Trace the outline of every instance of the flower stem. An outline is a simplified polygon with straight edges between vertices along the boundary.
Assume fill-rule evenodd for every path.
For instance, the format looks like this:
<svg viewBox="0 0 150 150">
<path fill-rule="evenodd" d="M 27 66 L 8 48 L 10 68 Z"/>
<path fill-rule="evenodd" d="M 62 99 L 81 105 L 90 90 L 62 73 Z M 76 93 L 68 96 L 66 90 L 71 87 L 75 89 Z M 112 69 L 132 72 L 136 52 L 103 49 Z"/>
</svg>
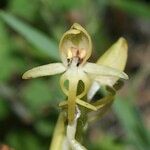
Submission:
<svg viewBox="0 0 150 150">
<path fill-rule="evenodd" d="M 64 116 L 64 112 L 60 112 L 57 122 L 57 124 L 56 124 L 53 136 L 49 150 L 61 150 L 62 148 L 62 144 L 64 139 L 65 133 L 65 125 L 64 124 L 65 120 Z"/>
</svg>

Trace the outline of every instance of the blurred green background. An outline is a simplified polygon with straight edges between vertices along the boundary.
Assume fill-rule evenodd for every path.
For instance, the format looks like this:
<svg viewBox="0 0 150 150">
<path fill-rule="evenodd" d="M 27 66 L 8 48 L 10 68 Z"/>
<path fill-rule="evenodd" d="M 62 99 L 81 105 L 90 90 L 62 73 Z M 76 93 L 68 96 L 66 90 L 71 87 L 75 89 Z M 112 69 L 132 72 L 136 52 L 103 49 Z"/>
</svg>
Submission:
<svg viewBox="0 0 150 150">
<path fill-rule="evenodd" d="M 59 84 L 59 75 L 54 77 L 47 77 L 30 80 L 22 80 L 21 77 L 24 72 L 29 69 L 36 66 L 59 61 L 58 44 L 63 33 L 75 22 L 77 22 L 84 26 L 91 35 L 93 43 L 93 53 L 90 60 L 93 62 L 121 36 L 127 39 L 129 46 L 128 60 L 125 72 L 129 75 L 130 80 L 126 81 L 124 87 L 120 90 L 111 110 L 101 119 L 90 124 L 88 129 L 86 142 L 90 150 L 150 150 L 150 67 L 149 63 L 150 57 L 150 1 L 148 0 L 60 0 L 1 0 L 0 3 L 0 144 L 8 145 L 16 150 L 47 150 L 49 146 L 52 135 L 59 111 L 58 107 L 58 103 L 64 99 L 64 95 L 61 91 Z"/>
</svg>

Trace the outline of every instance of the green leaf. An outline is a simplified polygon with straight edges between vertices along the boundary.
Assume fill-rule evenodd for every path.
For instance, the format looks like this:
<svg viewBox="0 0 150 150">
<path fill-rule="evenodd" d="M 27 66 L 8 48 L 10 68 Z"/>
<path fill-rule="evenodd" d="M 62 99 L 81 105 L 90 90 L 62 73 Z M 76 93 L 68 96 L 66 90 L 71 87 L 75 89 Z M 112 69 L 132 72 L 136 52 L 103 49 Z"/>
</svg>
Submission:
<svg viewBox="0 0 150 150">
<path fill-rule="evenodd" d="M 123 150 L 125 149 L 125 145 L 123 143 L 117 142 L 116 141 L 117 138 L 114 136 L 110 134 L 106 135 L 101 135 L 102 137 L 97 139 L 96 142 L 95 140 L 93 144 L 92 142 L 92 147 L 89 149 L 95 150 L 99 150 L 97 149 L 102 150 Z M 89 146 L 91 146 L 90 144 Z"/>
<path fill-rule="evenodd" d="M 0 20 L 0 59 L 3 58 L 3 57 L 8 55 L 10 46 L 9 41 L 9 37 L 8 39 L 9 36 L 6 29 L 4 24 L 2 20 Z"/>
<path fill-rule="evenodd" d="M 5 27 L 5 25 L 2 21 L 1 19 L 0 21 L 0 80 L 3 81 L 9 79 L 13 73 L 13 71 L 16 66 L 14 65 L 14 61 L 12 61 L 12 58 L 10 54 L 11 50 L 9 35 Z"/>
<path fill-rule="evenodd" d="M 129 98 L 124 99 L 118 98 L 117 98 L 115 102 L 114 107 L 116 114 L 125 131 L 127 137 L 127 141 L 131 143 L 135 146 L 137 150 L 146 150 L 148 146 L 149 148 L 150 146 L 150 135 L 148 131 L 145 127 L 142 121 L 142 119 L 139 112 L 135 106 L 134 105 Z"/>
<path fill-rule="evenodd" d="M 1 11 L 0 14 L 0 16 L 6 23 L 20 34 L 30 43 L 42 52 L 49 56 L 53 59 L 59 60 L 58 48 L 56 44 L 53 40 L 49 38 L 41 32 L 27 24 L 11 14 L 4 12 Z"/>
</svg>

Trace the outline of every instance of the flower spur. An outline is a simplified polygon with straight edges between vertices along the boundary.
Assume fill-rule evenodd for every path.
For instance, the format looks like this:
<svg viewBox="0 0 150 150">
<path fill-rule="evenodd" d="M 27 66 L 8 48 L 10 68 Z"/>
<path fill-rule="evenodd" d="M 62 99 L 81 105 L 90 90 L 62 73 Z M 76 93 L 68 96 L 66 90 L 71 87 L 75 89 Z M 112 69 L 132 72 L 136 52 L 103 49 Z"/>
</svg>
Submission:
<svg viewBox="0 0 150 150">
<path fill-rule="evenodd" d="M 60 106 L 62 107 L 67 105 L 68 111 L 67 116 L 69 123 L 72 123 L 75 117 L 76 109 L 76 104 L 82 105 L 83 106 L 89 109 L 96 110 L 98 109 L 93 105 L 82 100 L 80 99 L 85 96 L 91 83 L 91 80 L 94 75 L 95 78 L 108 77 L 117 77 L 125 79 L 128 79 L 128 77 L 124 72 L 114 68 L 106 66 L 102 64 L 98 64 L 87 62 L 88 58 L 91 56 L 92 48 L 92 44 L 91 39 L 89 35 L 85 29 L 83 27 L 76 23 L 74 23 L 68 31 L 64 33 L 64 34 L 61 39 L 59 46 L 60 54 L 62 62 L 63 63 L 53 63 L 37 67 L 34 68 L 24 73 L 22 78 L 25 79 L 35 78 L 37 77 L 53 75 L 63 73 L 60 79 L 60 84 L 63 91 L 67 97 L 67 101 L 61 103 Z M 79 80 L 80 82 L 81 80 L 84 85 L 84 89 L 78 95 Z M 65 84 L 67 80 L 69 82 L 68 86 L 67 88 Z"/>
</svg>

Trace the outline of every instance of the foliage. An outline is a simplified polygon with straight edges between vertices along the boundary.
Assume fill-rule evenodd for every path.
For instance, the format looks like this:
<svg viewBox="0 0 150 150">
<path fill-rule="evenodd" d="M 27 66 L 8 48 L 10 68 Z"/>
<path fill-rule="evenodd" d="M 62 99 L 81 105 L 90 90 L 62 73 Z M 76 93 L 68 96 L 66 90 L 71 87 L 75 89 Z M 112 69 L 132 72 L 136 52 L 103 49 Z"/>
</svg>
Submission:
<svg viewBox="0 0 150 150">
<path fill-rule="evenodd" d="M 31 81 L 23 81 L 21 78 L 23 72 L 35 66 L 59 60 L 58 47 L 58 42 L 63 32 L 74 22 L 79 22 L 85 26 L 92 36 L 92 40 L 95 46 L 92 61 L 95 61 L 97 57 L 117 39 L 121 36 L 125 36 L 129 42 L 129 55 L 130 59 L 127 67 L 127 71 L 130 75 L 130 81 L 125 83 L 125 88 L 123 88 L 116 100 L 113 107 L 112 113 L 108 113 L 103 119 L 96 124 L 92 123 L 86 141 L 89 145 L 90 149 L 97 150 L 101 149 L 108 150 L 117 150 L 128 149 L 147 150 L 150 145 L 150 136 L 145 111 L 145 102 L 148 98 L 142 95 L 148 87 L 145 88 L 145 80 L 149 81 L 148 76 L 150 71 L 143 71 L 146 59 L 141 58 L 140 65 L 130 60 L 137 59 L 136 55 L 141 51 L 145 53 L 147 48 L 138 49 L 137 47 L 148 44 L 149 33 L 146 27 L 150 15 L 149 2 L 137 0 L 128 1 L 122 0 L 110 1 L 98 0 L 94 1 L 86 0 L 71 1 L 67 0 L 57 1 L 39 0 L 35 1 L 23 0 L 14 0 L 8 1 L 2 0 L 0 4 L 0 71 L 0 143 L 9 145 L 17 150 L 44 150 L 48 149 L 50 141 L 58 115 L 57 104 L 63 100 L 57 77 L 50 77 L 43 79 L 35 79 Z M 145 89 L 141 93 L 138 91 Z M 145 28 L 142 30 L 143 24 Z M 139 66 L 143 66 L 142 70 Z M 123 96 L 128 94 L 128 97 Z M 139 25 L 141 29 L 137 28 Z"/>
</svg>

